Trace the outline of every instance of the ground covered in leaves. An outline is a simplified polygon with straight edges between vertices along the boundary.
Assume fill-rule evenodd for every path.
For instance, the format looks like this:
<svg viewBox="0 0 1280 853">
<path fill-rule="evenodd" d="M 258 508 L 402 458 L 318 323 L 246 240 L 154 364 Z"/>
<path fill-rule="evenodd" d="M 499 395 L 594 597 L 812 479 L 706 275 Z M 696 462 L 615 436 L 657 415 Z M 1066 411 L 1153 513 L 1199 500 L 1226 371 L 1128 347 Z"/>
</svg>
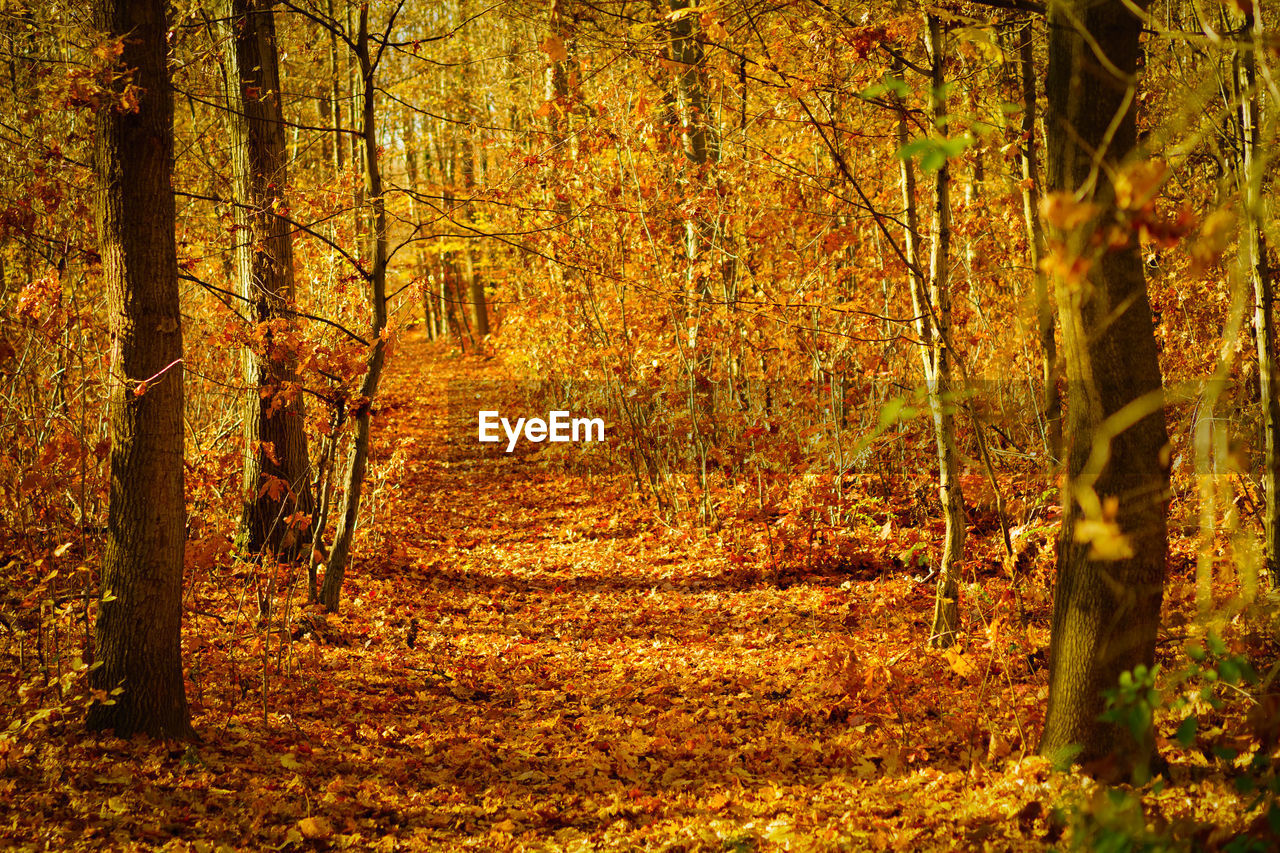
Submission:
<svg viewBox="0 0 1280 853">
<path fill-rule="evenodd" d="M 1037 849 L 1070 843 L 1075 827 L 1056 808 L 1073 802 L 1090 811 L 1089 782 L 1052 770 L 1033 750 L 1046 696 L 1047 559 L 1029 559 L 1016 597 L 991 539 L 977 542 L 966 568 L 963 644 L 946 653 L 925 650 L 934 584 L 914 557 L 933 532 L 904 525 L 892 507 L 826 549 L 839 558 L 788 564 L 742 556 L 741 530 L 703 531 L 664 524 L 635 495 L 627 474 L 576 474 L 557 448 L 510 454 L 472 442 L 475 412 L 456 405 L 468 383 L 493 378 L 494 363 L 450 355 L 409 334 L 397 351 L 376 416 L 377 468 L 340 615 L 324 616 L 281 574 L 277 607 L 262 617 L 255 599 L 262 572 L 232 563 L 214 539 L 194 541 L 184 637 L 198 744 L 161 744 L 84 736 L 74 705 L 30 721 L 0 749 L 0 845 L 22 849 L 468 849 L 627 850 Z M 1212 847 L 1248 822 L 1246 803 L 1208 761 L 1173 757 L 1172 786 L 1145 791 L 1146 825 L 1179 825 L 1182 836 Z M 6 707 L 17 715 L 40 689 L 27 685 Z M 1169 636 L 1161 651 L 1177 651 L 1181 637 Z M 1171 613 L 1187 603 L 1171 593 Z"/>
</svg>

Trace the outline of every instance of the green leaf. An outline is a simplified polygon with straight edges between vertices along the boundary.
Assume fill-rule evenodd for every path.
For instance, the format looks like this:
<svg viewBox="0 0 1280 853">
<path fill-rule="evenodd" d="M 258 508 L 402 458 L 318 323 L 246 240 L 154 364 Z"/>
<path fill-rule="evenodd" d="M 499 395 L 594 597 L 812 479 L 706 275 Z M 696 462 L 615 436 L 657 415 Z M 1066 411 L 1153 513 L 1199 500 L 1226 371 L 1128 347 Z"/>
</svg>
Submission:
<svg viewBox="0 0 1280 853">
<path fill-rule="evenodd" d="M 1195 738 L 1198 722 L 1196 716 L 1190 716 L 1182 721 L 1178 728 L 1175 736 L 1178 741 L 1184 748 L 1189 747 Z"/>
<path fill-rule="evenodd" d="M 910 142 L 903 146 L 897 151 L 895 156 L 899 159 L 904 160 L 911 159 L 919 155 L 932 151 L 936 146 L 933 140 L 928 138 L 920 138 Z"/>
<path fill-rule="evenodd" d="M 1239 665 L 1238 661 L 1231 657 L 1225 657 L 1219 663 L 1219 673 L 1221 681 L 1230 684 L 1236 684 L 1240 682 L 1243 674 Z"/>
<path fill-rule="evenodd" d="M 873 99 L 881 97 L 887 93 L 891 93 L 899 97 L 904 97 L 912 92 L 910 86 L 902 80 L 886 74 L 880 82 L 871 85 L 857 95 L 864 99 Z"/>
<path fill-rule="evenodd" d="M 1075 759 L 1083 750 L 1083 746 L 1079 744 L 1069 744 L 1051 751 L 1045 756 L 1055 771 L 1060 772 L 1065 772 L 1069 771 Z"/>
<path fill-rule="evenodd" d="M 952 158 L 960 156 L 964 151 L 973 146 L 977 140 L 971 135 L 967 133 L 959 136 L 941 140 L 940 147 L 947 158 Z"/>
</svg>

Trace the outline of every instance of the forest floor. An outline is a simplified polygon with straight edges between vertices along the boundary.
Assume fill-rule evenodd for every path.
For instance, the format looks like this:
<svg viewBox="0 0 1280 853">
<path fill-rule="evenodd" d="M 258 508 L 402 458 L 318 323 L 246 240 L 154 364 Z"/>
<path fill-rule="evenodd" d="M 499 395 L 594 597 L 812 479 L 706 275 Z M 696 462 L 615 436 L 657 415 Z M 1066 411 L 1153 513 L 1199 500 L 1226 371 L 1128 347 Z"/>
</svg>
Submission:
<svg viewBox="0 0 1280 853">
<path fill-rule="evenodd" d="M 451 355 L 409 332 L 392 359 L 374 424 L 380 475 L 369 486 L 366 520 L 337 616 L 306 608 L 296 587 L 276 614 L 260 619 L 248 571 L 219 558 L 190 576 L 185 640 L 197 744 L 161 744 L 84 736 L 75 714 L 48 722 L 45 736 L 0 753 L 0 846 L 33 849 L 506 849 L 621 850 L 1044 849 L 1072 832 L 1054 807 L 1087 797 L 1087 782 L 1051 770 L 1033 751 L 1046 694 L 1047 592 L 1026 592 L 1032 628 L 1021 628 L 991 542 L 979 543 L 968 566 L 963 645 L 948 654 L 926 650 L 934 583 L 887 555 L 902 546 L 889 524 L 856 559 L 773 576 L 738 558 L 720 534 L 668 527 L 634 494 L 628 475 L 577 475 L 550 451 L 509 454 L 474 443 L 475 411 L 450 410 L 445 390 L 494 377 L 494 362 Z M 1146 797 L 1149 819 L 1224 827 L 1241 822 L 1240 801 L 1224 782 L 1187 768 L 1180 783 Z"/>
</svg>

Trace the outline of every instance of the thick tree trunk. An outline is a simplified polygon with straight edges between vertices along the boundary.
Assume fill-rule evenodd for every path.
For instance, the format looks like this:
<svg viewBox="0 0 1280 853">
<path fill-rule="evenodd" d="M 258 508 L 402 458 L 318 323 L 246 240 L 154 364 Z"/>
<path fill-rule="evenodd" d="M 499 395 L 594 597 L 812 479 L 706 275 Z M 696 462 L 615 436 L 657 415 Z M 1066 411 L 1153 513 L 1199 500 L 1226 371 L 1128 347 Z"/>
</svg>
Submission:
<svg viewBox="0 0 1280 853">
<path fill-rule="evenodd" d="M 173 101 L 167 66 L 165 5 L 161 0 L 95 0 L 94 11 L 97 27 L 123 40 L 122 67 L 129 70 L 140 97 L 136 111 L 106 106 L 97 112 L 94 165 L 98 180 L 96 219 L 112 336 L 109 414 L 111 435 L 109 516 L 96 627 L 91 688 L 106 693 L 122 688 L 112 704 L 94 703 L 86 718 L 90 729 L 114 729 L 121 737 L 143 732 L 154 736 L 183 737 L 192 736 L 181 660 L 182 582 L 185 531 L 182 337 L 175 240 L 175 206 L 171 181 L 173 165 Z"/>
<path fill-rule="evenodd" d="M 1116 687 L 1122 672 L 1153 663 L 1167 547 L 1168 467 L 1162 384 L 1153 325 L 1136 234 L 1125 226 L 1111 178 L 1135 149 L 1136 79 L 1140 22 L 1121 0 L 1067 0 L 1050 6 L 1047 135 L 1048 189 L 1065 194 L 1062 204 L 1092 203 L 1090 220 L 1059 235 L 1068 254 L 1063 264 L 1079 261 L 1088 271 L 1055 283 L 1068 386 L 1067 469 L 1050 650 L 1050 693 L 1040 751 L 1050 756 L 1078 746 L 1080 761 L 1097 763 L 1099 773 L 1145 776 L 1153 750 L 1151 738 L 1098 719 L 1105 706 L 1103 691 Z"/>
<path fill-rule="evenodd" d="M 372 347 L 360 391 L 360 399 L 354 401 L 356 433 L 349 459 L 343 500 L 320 594 L 320 601 L 331 613 L 339 610 L 340 594 L 359 512 L 363 484 L 367 469 L 370 440 L 370 405 L 376 395 L 385 360 L 387 313 L 386 299 L 387 221 L 379 162 L 376 126 L 374 64 L 371 54 L 368 27 L 368 6 L 360 9 L 356 47 L 362 82 L 362 139 L 364 144 L 366 193 L 372 207 L 372 219 L 370 233 L 372 264 L 370 272 L 371 334 Z"/>
<path fill-rule="evenodd" d="M 230 137 L 233 197 L 236 207 L 235 257 L 239 292 L 256 324 L 255 343 L 244 352 L 244 377 L 250 391 L 245 413 L 243 486 L 245 499 L 240 525 L 240 548 L 250 554 L 268 550 L 291 560 L 310 544 L 309 526 L 314 504 L 311 492 L 311 472 L 296 354 L 291 347 L 275 343 L 294 300 L 294 277 L 291 226 L 277 211 L 286 205 L 287 161 L 273 12 L 268 0 L 227 0 L 223 16 L 227 108 L 226 125 Z"/>
</svg>

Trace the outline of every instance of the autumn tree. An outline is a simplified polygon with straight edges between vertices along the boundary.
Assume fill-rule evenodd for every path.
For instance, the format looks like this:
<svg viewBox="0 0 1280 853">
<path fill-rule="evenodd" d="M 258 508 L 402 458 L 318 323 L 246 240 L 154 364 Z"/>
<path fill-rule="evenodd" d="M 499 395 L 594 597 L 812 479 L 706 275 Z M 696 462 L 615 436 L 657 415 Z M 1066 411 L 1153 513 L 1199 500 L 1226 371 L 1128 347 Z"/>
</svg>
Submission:
<svg viewBox="0 0 1280 853">
<path fill-rule="evenodd" d="M 113 343 L 110 379 L 110 501 L 94 646 L 96 666 L 89 679 L 101 698 L 88 709 L 90 729 L 113 729 L 120 735 L 188 736 L 192 734 L 184 686 L 180 643 L 185 522 L 183 455 L 183 348 L 175 233 L 175 205 L 171 181 L 174 154 L 173 98 L 167 65 L 165 4 L 159 0 L 97 0 L 94 5 L 95 24 L 119 46 L 121 67 L 117 96 L 97 111 L 94 167 L 97 177 L 96 220 Z"/>
<path fill-rule="evenodd" d="M 292 228 L 286 215 L 287 155 L 274 16 L 270 3 L 259 0 L 227 0 L 221 16 L 227 105 L 225 121 L 230 141 L 230 160 L 235 216 L 234 253 L 239 295 L 251 317 L 253 345 L 244 352 L 244 379 L 250 391 L 244 418 L 244 507 L 240 526 L 241 546 L 249 554 L 268 549 L 288 558 L 309 543 L 308 529 L 312 510 L 311 471 L 296 353 L 290 339 L 294 278 Z"/>
<path fill-rule="evenodd" d="M 1261 142 L 1262 116 L 1267 87 L 1259 85 L 1258 52 L 1265 36 L 1261 4 L 1250 4 L 1245 12 L 1240 34 L 1241 44 L 1234 57 L 1236 95 L 1238 103 L 1240 156 L 1238 172 L 1242 199 L 1241 263 L 1254 292 L 1254 331 L 1258 361 L 1259 402 L 1262 413 L 1263 552 L 1266 583 L 1273 588 L 1280 587 L 1280 367 L 1277 363 L 1277 334 L 1274 310 L 1275 287 L 1265 234 L 1266 220 L 1263 189 L 1269 159 Z"/>
<path fill-rule="evenodd" d="M 959 623 L 958 565 L 963 556 L 966 526 L 957 452 L 952 372 L 950 271 L 951 259 L 951 177 L 947 154 L 936 139 L 910 141 L 907 106 L 901 95 L 897 99 L 897 123 L 903 215 L 903 244 L 915 327 L 921 343 L 920 353 L 932 420 L 938 470 L 938 488 L 945 528 L 929 644 L 938 647 L 952 646 Z M 947 130 L 944 28 L 937 16 L 925 16 L 925 39 L 929 62 L 928 75 L 930 118 L 938 135 Z M 927 270 L 921 258 L 920 217 L 917 201 L 917 174 L 912 155 L 918 148 L 925 152 L 922 162 L 933 172 L 929 227 L 929 256 Z"/>
<path fill-rule="evenodd" d="M 1153 664 L 1167 546 L 1166 506 L 1169 481 L 1162 384 L 1150 306 L 1129 198 L 1118 199 L 1118 186 L 1131 194 L 1151 165 L 1136 147 L 1137 75 L 1141 19 L 1122 1 L 1063 0 L 1050 6 L 1047 134 L 1047 212 L 1058 242 L 1056 295 L 1068 384 L 1067 469 L 1052 622 L 1049 700 L 1040 751 L 1054 756 L 1078 747 L 1081 762 L 1110 761 L 1112 773 L 1146 772 L 1153 742 L 1120 725 L 1101 721 L 1107 690 L 1116 687 L 1122 673 Z"/>
<path fill-rule="evenodd" d="M 369 30 L 369 9 L 366 4 L 359 11 L 356 31 L 346 39 L 358 62 L 360 86 L 360 115 L 358 124 L 364 164 L 364 194 L 371 207 L 368 232 L 368 266 L 361 270 L 368 283 L 370 333 L 365 368 L 357 397 L 352 402 L 356 432 L 347 463 L 344 495 L 320 593 L 320 601 L 330 611 L 338 611 L 341 588 L 359 515 L 362 491 L 368 467 L 370 444 L 370 407 L 377 392 L 386 358 L 388 244 L 386 202 L 384 197 L 376 119 L 376 73 L 397 15 L 393 12 L 381 37 L 375 41 Z M 328 24 L 337 29 L 337 21 Z"/>
<path fill-rule="evenodd" d="M 963 556 L 966 528 L 963 493 L 960 487 L 953 394 L 952 363 L 956 357 L 953 340 L 949 268 L 951 237 L 950 167 L 944 157 L 934 172 L 930 234 L 930 252 L 927 290 L 922 275 L 913 273 L 913 307 L 925 346 L 922 350 L 939 467 L 939 492 L 945 527 L 930 644 L 940 647 L 952 646 L 959 623 L 959 563 Z M 930 65 L 929 98 L 933 123 L 939 134 L 947 130 L 945 62 L 945 28 L 937 15 L 926 15 L 925 36 Z"/>
<path fill-rule="evenodd" d="M 1033 277 L 1037 327 L 1042 353 L 1042 394 L 1041 405 L 1046 433 L 1046 445 L 1055 462 L 1062 452 L 1062 416 L 1059 383 L 1060 370 L 1054 324 L 1054 310 L 1049 291 L 1047 274 L 1042 267 L 1045 251 L 1045 241 L 1039 208 L 1042 195 L 1037 127 L 1038 116 L 1036 74 L 1033 52 L 1034 20 L 1029 18 L 1016 24 L 1018 44 L 1018 74 L 1022 97 L 1020 163 L 1023 212 Z"/>
</svg>

